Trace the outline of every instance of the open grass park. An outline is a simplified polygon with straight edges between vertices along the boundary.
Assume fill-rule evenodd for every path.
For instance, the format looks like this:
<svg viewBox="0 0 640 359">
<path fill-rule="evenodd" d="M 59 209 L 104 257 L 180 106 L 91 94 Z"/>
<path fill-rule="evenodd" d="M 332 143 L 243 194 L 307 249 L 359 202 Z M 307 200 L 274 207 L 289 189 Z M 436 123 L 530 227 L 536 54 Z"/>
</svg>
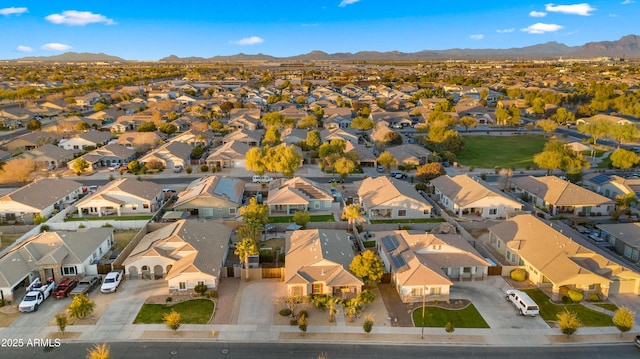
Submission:
<svg viewBox="0 0 640 359">
<path fill-rule="evenodd" d="M 465 166 L 473 166 L 479 168 L 494 168 L 498 166 L 502 168 L 511 168 L 520 169 L 528 167 L 526 166 L 534 167 L 533 156 L 538 153 L 542 152 L 546 141 L 543 135 L 519 135 L 517 136 L 464 136 L 465 151 L 457 154 L 457 162 Z"/>
</svg>

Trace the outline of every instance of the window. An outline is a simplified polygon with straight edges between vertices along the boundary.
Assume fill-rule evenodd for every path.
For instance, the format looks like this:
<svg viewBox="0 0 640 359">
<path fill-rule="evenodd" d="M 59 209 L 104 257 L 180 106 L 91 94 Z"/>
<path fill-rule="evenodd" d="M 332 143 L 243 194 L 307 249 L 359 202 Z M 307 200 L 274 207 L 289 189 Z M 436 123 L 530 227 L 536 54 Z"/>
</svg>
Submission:
<svg viewBox="0 0 640 359">
<path fill-rule="evenodd" d="M 149 209 L 150 205 L 148 203 L 144 203 L 143 206 L 144 209 Z"/>
<path fill-rule="evenodd" d="M 137 205 L 132 205 L 132 210 L 135 210 L 133 211 L 137 210 Z"/>
<path fill-rule="evenodd" d="M 203 281 L 199 281 L 198 280 L 197 285 L 203 285 L 206 283 Z"/>
<path fill-rule="evenodd" d="M 430 289 L 430 293 L 428 293 L 432 296 L 437 296 L 441 295 L 441 287 L 431 287 Z"/>
<path fill-rule="evenodd" d="M 186 282 L 179 282 L 179 289 L 182 290 L 186 290 Z"/>
<path fill-rule="evenodd" d="M 496 215 L 497 213 L 497 209 L 495 208 L 490 208 L 489 211 L 489 215 Z"/>
<path fill-rule="evenodd" d="M 591 284 L 590 286 L 589 284 L 588 290 L 592 291 L 596 289 L 596 285 L 595 284 Z"/>
<path fill-rule="evenodd" d="M 406 210 L 398 210 L 398 216 L 402 217 L 405 216 L 406 216 Z"/>
<path fill-rule="evenodd" d="M 506 259 L 510 261 L 511 259 L 511 253 L 510 251 L 506 251 Z"/>
<path fill-rule="evenodd" d="M 295 296 L 303 296 L 303 290 L 302 286 L 293 286 L 292 289 L 292 295 Z"/>
<path fill-rule="evenodd" d="M 65 266 L 67 267 L 62 267 L 62 272 L 63 276 L 72 276 L 77 275 L 76 267 L 74 266 Z"/>
<path fill-rule="evenodd" d="M 236 214 L 236 208 L 229 208 L 229 214 Z"/>
<path fill-rule="evenodd" d="M 423 288 L 421 287 L 417 288 L 412 288 L 411 291 L 411 295 L 415 297 L 418 296 L 422 296 L 423 294 Z"/>
<path fill-rule="evenodd" d="M 463 273 L 471 273 L 471 269 L 473 268 L 469 267 L 463 267 Z"/>
<path fill-rule="evenodd" d="M 424 215 L 429 215 L 430 213 L 430 209 L 424 209 L 423 212 Z"/>
<path fill-rule="evenodd" d="M 322 283 L 314 283 L 312 289 L 312 293 L 315 294 L 322 294 L 323 287 Z"/>
<path fill-rule="evenodd" d="M 628 246 L 625 246 L 624 249 L 624 256 L 628 258 L 631 258 L 632 248 Z"/>
<path fill-rule="evenodd" d="M 147 265 L 143 265 L 141 269 L 143 271 L 149 271 L 149 267 Z"/>
</svg>

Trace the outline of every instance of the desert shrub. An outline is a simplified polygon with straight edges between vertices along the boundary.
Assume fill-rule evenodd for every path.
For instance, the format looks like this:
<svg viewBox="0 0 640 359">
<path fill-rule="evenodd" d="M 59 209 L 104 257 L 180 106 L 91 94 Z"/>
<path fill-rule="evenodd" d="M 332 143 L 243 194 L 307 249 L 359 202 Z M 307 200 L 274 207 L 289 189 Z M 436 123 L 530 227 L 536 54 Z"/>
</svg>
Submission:
<svg viewBox="0 0 640 359">
<path fill-rule="evenodd" d="M 510 276 L 512 280 L 519 282 L 525 281 L 527 277 L 527 273 L 525 269 L 521 268 L 516 268 L 510 272 Z"/>
<path fill-rule="evenodd" d="M 200 167 L 200 171 L 203 172 L 207 172 L 209 171 L 209 167 L 206 165 L 201 165 Z"/>
<path fill-rule="evenodd" d="M 420 190 L 425 191 L 427 188 L 426 184 L 423 183 L 419 183 L 415 185 L 415 189 L 418 190 Z"/>
<path fill-rule="evenodd" d="M 191 166 L 189 165 L 188 164 L 185 168 L 185 170 L 187 174 L 191 174 L 193 170 Z"/>
<path fill-rule="evenodd" d="M 212 298 L 218 298 L 218 294 L 217 290 L 211 289 L 209 292 L 209 297 Z"/>
<path fill-rule="evenodd" d="M 308 312 L 307 310 L 301 310 L 298 312 L 298 316 L 300 317 L 304 317 L 303 316 L 306 318 L 308 318 L 309 317 Z"/>
<path fill-rule="evenodd" d="M 279 311 L 279 314 L 282 316 L 287 316 L 291 315 L 292 312 L 291 311 L 289 308 L 284 308 Z"/>
<path fill-rule="evenodd" d="M 49 230 L 51 228 L 47 225 L 41 225 L 40 230 L 40 232 L 45 232 Z"/>
<path fill-rule="evenodd" d="M 597 302 L 601 301 L 600 296 L 596 293 L 591 293 L 589 296 L 588 300 L 591 302 Z"/>
<path fill-rule="evenodd" d="M 568 292 L 568 296 L 572 302 L 577 303 L 581 302 L 583 300 L 584 296 L 584 295 L 582 292 L 573 290 L 569 290 Z"/>
</svg>

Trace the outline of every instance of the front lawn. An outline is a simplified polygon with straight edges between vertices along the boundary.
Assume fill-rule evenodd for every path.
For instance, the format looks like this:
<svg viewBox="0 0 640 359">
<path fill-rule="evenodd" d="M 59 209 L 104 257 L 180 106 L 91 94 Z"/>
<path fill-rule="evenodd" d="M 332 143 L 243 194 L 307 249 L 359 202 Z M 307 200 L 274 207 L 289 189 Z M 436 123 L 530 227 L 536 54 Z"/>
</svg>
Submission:
<svg viewBox="0 0 640 359">
<path fill-rule="evenodd" d="M 76 217 L 67 218 L 65 221 L 89 221 L 110 220 L 120 221 L 137 220 L 149 220 L 154 216 L 150 215 L 141 215 L 135 216 L 104 216 L 100 217 L 96 216 Z"/>
<path fill-rule="evenodd" d="M 195 299 L 177 303 L 172 305 L 160 304 L 144 304 L 132 324 L 164 324 L 163 315 L 173 310 L 181 314 L 182 324 L 207 324 L 212 316 L 215 306 L 213 301 L 206 299 Z"/>
<path fill-rule="evenodd" d="M 311 215 L 310 218 L 310 222 L 335 222 L 333 215 L 328 214 L 326 215 Z M 268 220 L 269 223 L 294 223 L 293 218 L 293 216 L 271 216 Z"/>
<path fill-rule="evenodd" d="M 610 311 L 613 312 L 615 312 L 618 308 L 619 310 L 618 306 L 612 303 L 591 303 L 594 305 Z"/>
<path fill-rule="evenodd" d="M 527 166 L 534 167 L 533 158 L 534 155 L 543 151 L 544 144 L 548 141 L 546 137 L 538 135 L 519 135 L 517 136 L 463 136 L 465 150 L 461 153 L 456 153 L 457 158 L 457 162 L 465 166 L 474 166 L 480 168 L 493 168 L 497 166 L 504 168 L 524 168 Z"/>
<path fill-rule="evenodd" d="M 454 326 L 454 328 L 489 328 L 489 326 L 477 310 L 473 304 L 469 304 L 466 308 L 451 310 L 442 308 L 429 306 L 425 307 L 425 327 L 445 327 L 447 322 L 451 322 Z M 422 327 L 422 307 L 415 309 L 412 314 L 415 327 Z"/>
<path fill-rule="evenodd" d="M 400 219 L 378 220 L 370 220 L 371 225 L 372 224 L 376 224 L 395 223 L 435 223 L 444 222 L 446 221 L 442 218 L 419 218 L 415 219 Z"/>
<path fill-rule="evenodd" d="M 577 314 L 578 317 L 584 326 L 594 327 L 607 326 L 613 326 L 612 317 L 608 315 L 590 309 L 580 304 L 557 304 L 551 303 L 548 296 L 539 289 L 529 289 L 524 290 L 538 305 L 540 309 L 540 314 L 543 319 L 547 321 L 557 321 L 557 314 L 565 310 L 565 308 Z"/>
</svg>

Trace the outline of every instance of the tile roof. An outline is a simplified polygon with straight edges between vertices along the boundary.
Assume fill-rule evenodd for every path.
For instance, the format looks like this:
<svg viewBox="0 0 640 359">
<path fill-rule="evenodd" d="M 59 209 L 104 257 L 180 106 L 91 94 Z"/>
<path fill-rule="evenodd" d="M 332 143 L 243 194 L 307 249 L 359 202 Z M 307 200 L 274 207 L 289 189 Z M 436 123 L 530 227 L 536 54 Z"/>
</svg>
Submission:
<svg viewBox="0 0 640 359">
<path fill-rule="evenodd" d="M 356 184 L 358 188 L 357 193 L 366 209 L 371 209 L 384 204 L 399 197 L 404 197 L 419 202 L 426 208 L 432 208 L 425 199 L 421 197 L 412 185 L 406 182 L 383 176 L 374 178 L 367 178 Z"/>
<path fill-rule="evenodd" d="M 332 195 L 327 191 L 319 187 L 318 184 L 308 179 L 301 177 L 297 177 L 290 179 L 277 179 L 269 185 L 269 190 L 266 203 L 270 205 L 281 204 L 309 204 L 311 200 L 333 201 Z"/>
<path fill-rule="evenodd" d="M 530 175 L 525 177 L 518 177 L 512 178 L 511 182 L 518 187 L 538 197 L 543 199 L 547 202 L 556 206 L 602 205 L 603 204 L 613 204 L 612 200 L 567 181 L 554 176 L 534 177 Z"/>
<path fill-rule="evenodd" d="M 208 176 L 199 178 L 190 183 L 188 187 L 182 192 L 178 194 L 178 198 L 173 207 L 178 207 L 197 199 L 208 198 L 216 198 L 235 206 L 240 206 L 246 181 L 236 178 L 223 176 Z"/>
<path fill-rule="evenodd" d="M 513 202 L 516 207 L 521 208 L 521 204 L 487 185 L 484 181 L 474 179 L 467 175 L 459 175 L 452 177 L 446 175 L 442 175 L 429 182 L 445 196 L 453 201 L 457 206 L 464 207 L 473 204 L 482 199 L 490 197 L 497 198 L 501 198 Z"/>
<path fill-rule="evenodd" d="M 44 178 L 35 181 L 5 195 L 0 198 L 0 202 L 15 202 L 41 210 L 56 203 L 75 191 L 80 191 L 82 184 L 71 180 L 60 178 Z"/>
</svg>

